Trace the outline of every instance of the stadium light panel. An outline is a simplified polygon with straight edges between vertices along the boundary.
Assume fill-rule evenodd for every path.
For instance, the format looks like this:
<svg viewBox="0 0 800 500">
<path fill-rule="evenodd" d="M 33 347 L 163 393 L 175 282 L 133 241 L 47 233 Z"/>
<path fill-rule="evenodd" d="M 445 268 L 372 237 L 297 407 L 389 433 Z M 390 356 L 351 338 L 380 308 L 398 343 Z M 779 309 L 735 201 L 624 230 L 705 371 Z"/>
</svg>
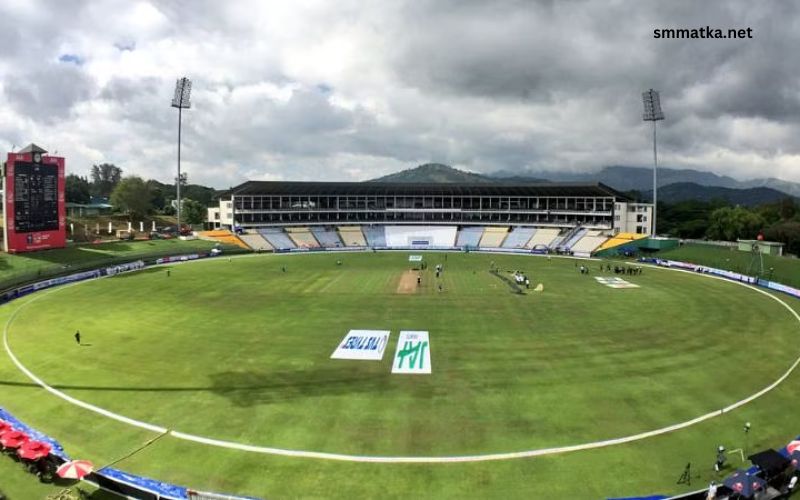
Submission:
<svg viewBox="0 0 800 500">
<path fill-rule="evenodd" d="M 190 109 L 190 98 L 192 83 L 190 79 L 184 77 L 177 80 L 174 95 L 171 106 L 177 108 L 186 109 Z"/>
<path fill-rule="evenodd" d="M 643 120 L 646 121 L 656 121 L 665 119 L 661 108 L 660 101 L 660 97 L 658 91 L 650 89 L 642 94 L 644 107 Z"/>
</svg>

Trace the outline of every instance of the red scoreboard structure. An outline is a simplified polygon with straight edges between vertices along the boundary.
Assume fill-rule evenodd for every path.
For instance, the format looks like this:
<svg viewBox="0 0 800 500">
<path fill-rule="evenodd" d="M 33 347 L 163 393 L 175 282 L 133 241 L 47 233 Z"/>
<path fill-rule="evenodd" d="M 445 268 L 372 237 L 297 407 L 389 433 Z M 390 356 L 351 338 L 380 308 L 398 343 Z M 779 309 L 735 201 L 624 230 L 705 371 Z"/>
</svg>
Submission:
<svg viewBox="0 0 800 500">
<path fill-rule="evenodd" d="M 65 158 L 46 155 L 46 151 L 33 144 L 16 153 L 8 153 L 5 171 L 4 242 L 5 250 L 10 253 L 25 252 L 64 247 L 66 243 L 65 180 Z"/>
</svg>

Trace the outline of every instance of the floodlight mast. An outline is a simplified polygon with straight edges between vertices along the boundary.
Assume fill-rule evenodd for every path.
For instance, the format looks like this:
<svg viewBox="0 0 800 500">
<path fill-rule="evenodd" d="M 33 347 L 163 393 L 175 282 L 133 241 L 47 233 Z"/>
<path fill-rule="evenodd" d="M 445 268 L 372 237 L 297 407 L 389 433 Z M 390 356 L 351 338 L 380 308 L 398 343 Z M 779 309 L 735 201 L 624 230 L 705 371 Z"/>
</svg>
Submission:
<svg viewBox="0 0 800 500">
<path fill-rule="evenodd" d="M 181 135 L 182 109 L 190 109 L 190 98 L 192 83 L 187 77 L 177 79 L 176 84 L 175 91 L 171 106 L 177 108 L 179 113 L 178 128 L 177 168 L 178 175 L 176 179 L 177 187 L 176 195 L 177 201 L 177 229 L 179 237 L 181 230 L 181 184 L 182 180 L 181 171 Z"/>
<path fill-rule="evenodd" d="M 654 158 L 653 181 L 653 204 L 652 227 L 652 236 L 657 236 L 657 168 L 658 164 L 657 155 L 657 131 L 656 122 L 665 118 L 661 108 L 659 94 L 657 90 L 650 89 L 642 94 L 644 107 L 643 120 L 653 122 L 653 150 Z"/>
</svg>

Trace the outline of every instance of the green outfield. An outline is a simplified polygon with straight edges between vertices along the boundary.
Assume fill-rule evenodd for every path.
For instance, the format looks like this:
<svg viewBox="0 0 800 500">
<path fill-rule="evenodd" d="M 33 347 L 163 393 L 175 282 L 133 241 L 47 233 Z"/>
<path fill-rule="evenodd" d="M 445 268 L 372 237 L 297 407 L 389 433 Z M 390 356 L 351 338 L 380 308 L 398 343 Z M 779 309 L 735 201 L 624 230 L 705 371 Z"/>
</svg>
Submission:
<svg viewBox="0 0 800 500">
<path fill-rule="evenodd" d="M 43 292 L 0 307 L 0 324 L 6 325 L 10 349 L 29 370 L 64 394 L 122 415 L 172 430 L 241 445 L 370 457 L 453 457 L 515 452 L 582 444 L 648 432 L 692 419 L 744 399 L 778 379 L 800 355 L 798 320 L 778 300 L 737 284 L 687 273 L 647 267 L 642 275 L 618 276 L 640 288 L 616 289 L 599 284 L 594 277 L 614 277 L 593 261 L 471 253 L 424 253 L 428 268 L 410 287 L 408 252 L 242 256 L 160 267 Z M 715 447 L 758 449 L 783 445 L 798 432 L 800 374 L 793 374 L 776 389 L 742 408 L 675 432 L 616 446 L 535 457 L 471 463 L 364 463 L 277 455 L 211 446 L 167 436 L 115 466 L 124 470 L 200 489 L 278 498 L 591 498 L 693 490 L 711 481 Z M 22 419 L 59 439 L 71 455 L 104 465 L 125 455 L 156 435 L 75 406 L 37 387 L 4 354 L 0 360 L 0 404 Z M 429 331 L 432 374 L 426 375 L 391 374 L 399 330 Z M 392 331 L 382 361 L 330 360 L 334 350 L 351 328 Z M 518 294 L 510 279 L 516 269 L 531 277 L 531 289 Z M 693 487 L 674 484 L 688 461 L 694 464 Z M 746 443 L 741 429 L 745 420 L 754 425 Z M 439 280 L 432 269 L 437 262 L 446 267 Z M 800 310 L 798 301 L 780 295 L 788 306 Z M 80 329 L 84 346 L 78 346 L 72 335 Z M 489 272 L 492 262 L 501 269 L 499 277 Z M 589 276 L 578 273 L 579 264 L 588 265 Z"/>
<path fill-rule="evenodd" d="M 119 241 L 94 244 L 70 245 L 63 249 L 59 249 L 25 253 L 15 255 L 0 253 L 0 291 L 20 284 L 54 277 L 81 271 L 143 259 L 152 260 L 164 256 L 206 251 L 210 250 L 218 243 L 210 241 L 169 239 L 170 240 L 160 240 Z M 226 252 L 240 252 L 239 248 L 223 245 Z"/>
</svg>

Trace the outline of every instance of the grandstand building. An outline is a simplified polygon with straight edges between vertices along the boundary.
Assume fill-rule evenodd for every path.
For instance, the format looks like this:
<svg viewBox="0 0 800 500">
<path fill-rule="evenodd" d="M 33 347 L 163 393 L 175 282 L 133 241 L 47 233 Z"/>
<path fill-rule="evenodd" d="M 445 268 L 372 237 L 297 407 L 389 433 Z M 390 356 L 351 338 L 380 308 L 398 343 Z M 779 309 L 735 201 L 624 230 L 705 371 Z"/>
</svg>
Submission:
<svg viewBox="0 0 800 500">
<path fill-rule="evenodd" d="M 211 229 L 228 229 L 246 233 L 243 239 L 250 247 L 261 250 L 347 246 L 374 247 L 402 247 L 415 246 L 529 249 L 541 247 L 568 251 L 574 247 L 587 254 L 616 233 L 650 234 L 652 206 L 635 202 L 625 195 L 603 184 L 561 184 L 551 183 L 520 185 L 486 184 L 427 184 L 352 182 L 274 182 L 248 181 L 221 194 L 219 206 L 209 209 L 208 218 Z"/>
</svg>

